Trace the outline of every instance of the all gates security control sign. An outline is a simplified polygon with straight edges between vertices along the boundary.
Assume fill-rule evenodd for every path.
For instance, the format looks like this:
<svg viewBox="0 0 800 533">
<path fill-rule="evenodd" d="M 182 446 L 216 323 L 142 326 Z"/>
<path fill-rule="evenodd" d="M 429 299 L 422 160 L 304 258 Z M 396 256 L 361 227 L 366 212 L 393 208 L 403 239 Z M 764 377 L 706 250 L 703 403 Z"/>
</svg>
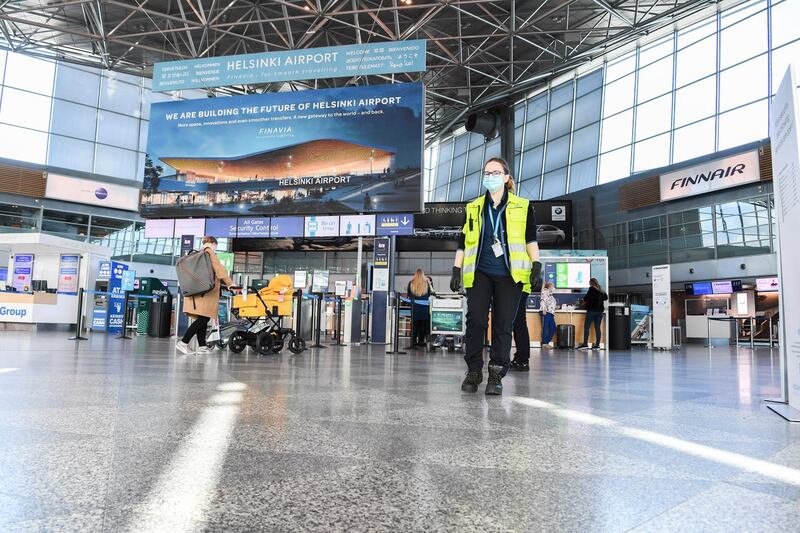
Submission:
<svg viewBox="0 0 800 533">
<path fill-rule="evenodd" d="M 163 91 L 301 80 L 410 72 L 422 72 L 426 70 L 426 40 L 409 40 L 328 47 L 186 60 L 154 64 L 152 91 Z"/>
</svg>

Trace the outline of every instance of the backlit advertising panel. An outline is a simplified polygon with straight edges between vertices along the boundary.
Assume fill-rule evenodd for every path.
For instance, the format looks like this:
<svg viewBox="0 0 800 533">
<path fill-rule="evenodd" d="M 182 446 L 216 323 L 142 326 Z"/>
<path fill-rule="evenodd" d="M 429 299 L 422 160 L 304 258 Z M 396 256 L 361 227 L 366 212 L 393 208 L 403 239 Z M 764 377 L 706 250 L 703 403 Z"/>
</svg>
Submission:
<svg viewBox="0 0 800 533">
<path fill-rule="evenodd" d="M 334 237 L 339 235 L 339 217 L 335 216 L 313 216 L 305 218 L 305 224 L 304 237 Z"/>
</svg>

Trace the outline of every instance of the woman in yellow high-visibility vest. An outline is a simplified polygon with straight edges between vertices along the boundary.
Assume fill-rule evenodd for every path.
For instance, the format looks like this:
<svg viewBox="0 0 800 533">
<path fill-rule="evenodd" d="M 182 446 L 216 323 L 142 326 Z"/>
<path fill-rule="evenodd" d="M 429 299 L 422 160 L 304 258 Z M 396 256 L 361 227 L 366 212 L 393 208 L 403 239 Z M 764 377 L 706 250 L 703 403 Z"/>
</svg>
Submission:
<svg viewBox="0 0 800 533">
<path fill-rule="evenodd" d="M 452 273 L 450 288 L 457 293 L 463 286 L 467 291 L 467 315 L 465 357 L 468 370 L 462 385 L 463 392 L 477 392 L 478 386 L 483 380 L 483 345 L 490 306 L 492 314 L 492 341 L 486 390 L 487 395 L 502 395 L 502 378 L 509 368 L 513 324 L 521 295 L 539 284 L 541 272 L 533 206 L 529 201 L 514 195 L 514 184 L 508 163 L 503 158 L 492 158 L 485 164 L 482 183 L 487 192 L 466 205 L 465 221 Z"/>
</svg>

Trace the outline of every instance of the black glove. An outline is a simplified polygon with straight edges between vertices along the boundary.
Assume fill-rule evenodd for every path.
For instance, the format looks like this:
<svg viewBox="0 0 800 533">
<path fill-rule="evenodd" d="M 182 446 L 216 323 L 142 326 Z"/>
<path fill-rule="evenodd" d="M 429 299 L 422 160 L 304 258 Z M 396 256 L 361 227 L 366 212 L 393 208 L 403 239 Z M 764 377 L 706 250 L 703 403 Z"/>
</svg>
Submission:
<svg viewBox="0 0 800 533">
<path fill-rule="evenodd" d="M 530 281 L 531 287 L 532 292 L 541 292 L 543 283 L 542 282 L 542 263 L 538 261 L 534 261 L 532 266 L 531 273 Z"/>
<path fill-rule="evenodd" d="M 450 283 L 450 288 L 452 292 L 457 293 L 461 290 L 461 268 L 454 266 L 452 269 L 452 273 Z"/>
</svg>

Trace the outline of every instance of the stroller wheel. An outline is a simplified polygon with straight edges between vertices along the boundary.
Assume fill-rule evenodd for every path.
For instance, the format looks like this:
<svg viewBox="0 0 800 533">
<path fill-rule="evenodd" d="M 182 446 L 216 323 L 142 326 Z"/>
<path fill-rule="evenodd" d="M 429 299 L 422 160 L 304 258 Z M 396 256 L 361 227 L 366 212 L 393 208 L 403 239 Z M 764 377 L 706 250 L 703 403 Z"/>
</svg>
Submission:
<svg viewBox="0 0 800 533">
<path fill-rule="evenodd" d="M 262 332 L 257 335 L 255 347 L 260 355 L 268 355 L 272 352 L 273 342 L 272 335 L 268 332 Z"/>
<path fill-rule="evenodd" d="M 231 336 L 228 342 L 230 350 L 235 353 L 239 353 L 243 351 L 248 345 L 246 336 L 245 332 L 241 331 L 235 331 Z"/>
<path fill-rule="evenodd" d="M 272 353 L 276 354 L 282 351 L 284 347 L 284 340 L 278 335 L 274 335 L 272 341 L 272 345 L 271 349 Z"/>
<path fill-rule="evenodd" d="M 297 354 L 301 353 L 306 349 L 305 342 L 303 339 L 293 336 L 289 343 L 289 349 L 293 354 Z"/>
</svg>

